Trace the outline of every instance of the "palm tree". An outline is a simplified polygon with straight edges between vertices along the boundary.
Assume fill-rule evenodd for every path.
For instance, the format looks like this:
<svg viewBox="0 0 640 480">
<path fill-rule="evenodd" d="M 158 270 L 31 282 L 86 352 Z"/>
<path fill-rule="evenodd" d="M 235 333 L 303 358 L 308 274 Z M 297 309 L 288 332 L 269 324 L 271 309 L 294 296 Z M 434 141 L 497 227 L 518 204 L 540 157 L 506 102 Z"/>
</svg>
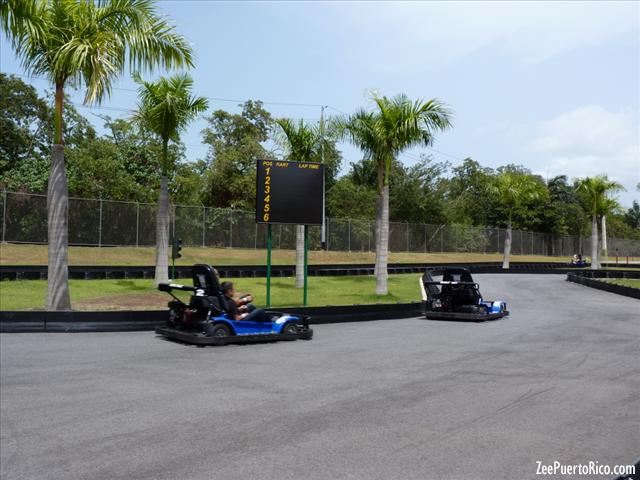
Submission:
<svg viewBox="0 0 640 480">
<path fill-rule="evenodd" d="M 494 181 L 488 188 L 489 193 L 494 195 L 497 202 L 504 210 L 507 216 L 507 226 L 504 244 L 503 269 L 508 269 L 510 265 L 510 258 L 512 239 L 512 223 L 513 215 L 525 204 L 529 201 L 535 200 L 541 196 L 540 191 L 540 186 L 531 175 L 507 171 L 497 176 Z"/>
<path fill-rule="evenodd" d="M 192 78 L 187 74 L 179 74 L 169 77 L 162 77 L 154 82 L 144 81 L 139 75 L 135 74 L 134 79 L 140 86 L 138 91 L 139 97 L 138 109 L 135 115 L 136 120 L 144 127 L 156 134 L 162 140 L 162 156 L 160 160 L 161 180 L 156 220 L 156 248 L 155 281 L 157 285 L 168 281 L 169 209 L 168 182 L 168 176 L 170 169 L 168 146 L 170 140 L 175 142 L 179 141 L 179 136 L 189 123 L 208 108 L 208 102 L 206 98 L 192 96 L 191 91 L 193 84 Z"/>
<path fill-rule="evenodd" d="M 0 25 L 11 41 L 17 56 L 21 59 L 23 68 L 32 75 L 46 76 L 55 87 L 54 142 L 47 196 L 48 214 L 48 286 L 46 310 L 70 310 L 68 282 L 68 192 L 64 158 L 63 115 L 65 87 L 85 86 L 85 104 L 99 103 L 110 94 L 113 82 L 126 68 L 150 70 L 158 67 L 173 68 L 193 65 L 191 47 L 157 11 L 152 0 L 127 1 L 123 0 L 82 1 L 74 0 L 2 0 L 0 4 Z"/>
<path fill-rule="evenodd" d="M 577 180 L 576 189 L 587 209 L 592 216 L 591 235 L 591 269 L 600 269 L 600 262 L 598 248 L 598 216 L 606 215 L 607 211 L 611 209 L 613 204 L 606 194 L 623 190 L 622 185 L 614 181 L 610 181 L 606 175 L 599 175 L 595 177 L 588 177 Z"/>
<path fill-rule="evenodd" d="M 362 109 L 352 115 L 336 120 L 336 128 L 353 144 L 361 149 L 367 159 L 375 160 L 377 173 L 376 258 L 375 270 L 376 274 L 376 295 L 384 295 L 388 293 L 387 281 L 389 276 L 387 271 L 389 238 L 389 181 L 391 166 L 401 152 L 416 146 L 427 146 L 432 144 L 434 131 L 443 131 L 451 126 L 451 113 L 447 106 L 435 99 L 427 101 L 412 101 L 405 95 L 398 95 L 392 98 L 373 95 L 374 109 L 370 111 Z"/>
<path fill-rule="evenodd" d="M 323 140 L 323 133 L 317 127 L 306 124 L 301 119 L 298 123 L 286 118 L 275 120 L 275 122 L 280 128 L 280 135 L 276 135 L 276 139 L 285 149 L 285 157 L 290 161 L 309 162 L 313 160 L 320 147 Z M 296 288 L 302 288 L 304 284 L 304 231 L 305 227 L 302 225 L 296 225 Z"/>
</svg>

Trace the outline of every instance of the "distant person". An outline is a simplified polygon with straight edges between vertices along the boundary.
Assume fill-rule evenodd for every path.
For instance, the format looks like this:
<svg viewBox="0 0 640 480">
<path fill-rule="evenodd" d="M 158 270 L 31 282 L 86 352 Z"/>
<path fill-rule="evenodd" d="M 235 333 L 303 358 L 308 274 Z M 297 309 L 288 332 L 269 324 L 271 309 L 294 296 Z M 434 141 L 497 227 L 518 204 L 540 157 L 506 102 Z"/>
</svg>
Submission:
<svg viewBox="0 0 640 480">
<path fill-rule="evenodd" d="M 234 284 L 231 282 L 223 282 L 221 288 L 224 298 L 225 305 L 223 305 L 223 309 L 227 312 L 232 319 L 237 321 L 241 320 L 245 321 L 266 322 L 271 321 L 270 316 L 262 309 L 255 308 L 250 302 L 252 298 L 251 294 L 243 296 L 240 300 L 242 305 L 238 306 L 238 300 L 235 299 L 235 293 Z"/>
</svg>

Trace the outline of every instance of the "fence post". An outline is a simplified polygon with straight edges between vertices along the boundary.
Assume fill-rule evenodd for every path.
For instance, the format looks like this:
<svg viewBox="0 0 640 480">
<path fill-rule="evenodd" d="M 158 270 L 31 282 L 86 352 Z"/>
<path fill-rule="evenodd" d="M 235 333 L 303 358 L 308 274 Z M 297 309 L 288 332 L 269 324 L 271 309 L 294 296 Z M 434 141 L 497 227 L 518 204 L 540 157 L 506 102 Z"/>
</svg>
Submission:
<svg viewBox="0 0 640 480">
<path fill-rule="evenodd" d="M 175 204 L 173 205 L 171 205 L 173 216 L 172 214 L 173 219 L 172 224 L 172 238 L 175 238 L 175 230 L 176 216 L 175 212 L 176 212 L 175 208 Z"/>
<path fill-rule="evenodd" d="M 487 240 L 488 236 L 487 229 L 485 228 L 483 228 L 483 240 L 484 238 L 483 245 L 483 254 L 486 254 L 486 251 L 488 242 Z"/>
<path fill-rule="evenodd" d="M 205 237 L 206 235 L 206 208 L 207 207 L 203 206 L 202 223 L 202 247 L 203 249 L 206 245 Z"/>
<path fill-rule="evenodd" d="M 101 247 L 102 241 L 102 218 L 103 202 L 101 197 L 99 200 L 99 231 L 98 246 Z"/>
<path fill-rule="evenodd" d="M 136 248 L 140 247 L 139 246 L 139 202 L 136 202 Z"/>
<path fill-rule="evenodd" d="M 348 252 L 351 252 L 351 219 L 348 219 Z"/>
<path fill-rule="evenodd" d="M 233 210 L 229 210 L 230 231 L 229 234 L 229 248 L 232 248 L 232 244 L 233 226 Z"/>
<path fill-rule="evenodd" d="M 440 232 L 441 234 L 441 253 L 444 253 L 444 239 L 443 237 L 444 227 L 443 227 Z"/>
<path fill-rule="evenodd" d="M 427 251 L 427 231 L 427 224 L 424 224 L 424 253 L 428 252 Z"/>
<path fill-rule="evenodd" d="M 257 222 L 254 222 L 255 226 L 254 231 L 254 250 L 257 249 L 257 243 L 258 229 Z"/>
<path fill-rule="evenodd" d="M 5 242 L 6 234 L 6 221 L 7 199 L 7 191 L 3 189 L 3 212 L 2 227 L 3 225 L 2 232 L 2 240 L 3 244 Z"/>
<path fill-rule="evenodd" d="M 371 226 L 370 222 L 367 222 L 368 238 L 368 251 L 371 252 Z"/>
<path fill-rule="evenodd" d="M 406 247 L 407 254 L 410 250 L 409 232 L 409 224 L 410 223 L 406 222 L 407 229 L 406 230 L 407 240 L 406 245 L 407 243 L 407 249 Z"/>
</svg>

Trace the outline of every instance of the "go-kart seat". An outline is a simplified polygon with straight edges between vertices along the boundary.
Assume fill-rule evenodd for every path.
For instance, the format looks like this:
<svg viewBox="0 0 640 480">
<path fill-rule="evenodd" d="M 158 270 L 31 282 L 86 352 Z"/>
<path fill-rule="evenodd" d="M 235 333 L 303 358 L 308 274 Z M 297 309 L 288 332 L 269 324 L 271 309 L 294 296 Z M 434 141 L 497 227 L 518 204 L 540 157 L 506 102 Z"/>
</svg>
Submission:
<svg viewBox="0 0 640 480">
<path fill-rule="evenodd" d="M 470 305 L 477 304 L 480 300 L 480 296 L 476 286 L 468 284 L 466 285 L 444 285 L 442 291 L 442 295 L 446 295 L 450 297 L 453 304 L 456 305 Z M 469 271 L 465 269 L 457 269 L 455 270 L 445 271 L 443 275 L 443 281 L 454 282 L 473 283 L 472 277 Z"/>
<path fill-rule="evenodd" d="M 216 310 L 220 312 L 225 311 L 224 307 L 225 303 L 220 285 L 219 276 L 217 271 L 209 265 L 203 264 L 195 264 L 192 270 L 193 284 L 197 289 L 203 290 L 209 304 Z M 199 297 L 193 295 L 192 302 Z"/>
</svg>

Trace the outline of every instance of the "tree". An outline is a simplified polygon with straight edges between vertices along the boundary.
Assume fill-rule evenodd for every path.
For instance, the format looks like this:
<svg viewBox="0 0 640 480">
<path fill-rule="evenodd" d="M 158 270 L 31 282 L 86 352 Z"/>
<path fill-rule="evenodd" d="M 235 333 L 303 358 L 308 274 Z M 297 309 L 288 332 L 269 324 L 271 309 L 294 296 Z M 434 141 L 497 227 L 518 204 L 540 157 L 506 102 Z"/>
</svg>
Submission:
<svg viewBox="0 0 640 480">
<path fill-rule="evenodd" d="M 189 123 L 208 108 L 207 98 L 194 96 L 190 93 L 194 82 L 188 74 L 178 74 L 170 77 L 162 77 L 154 82 L 145 81 L 138 75 L 134 76 L 135 81 L 141 85 L 138 91 L 139 99 L 138 109 L 135 116 L 139 123 L 156 134 L 162 140 L 162 154 L 160 162 L 161 179 L 156 220 L 156 248 L 155 281 L 156 285 L 168 282 L 169 205 L 168 186 L 168 176 L 171 169 L 168 151 L 169 141 L 179 141 L 179 136 Z"/>
<path fill-rule="evenodd" d="M 566 175 L 562 175 L 551 178 L 546 182 L 549 195 L 549 203 L 545 207 L 542 213 L 542 220 L 541 227 L 542 231 L 557 235 L 571 235 L 576 237 L 575 252 L 582 254 L 583 249 L 582 240 L 587 221 L 586 214 L 574 187 L 568 183 L 568 179 Z M 548 255 L 555 255 L 554 246 L 556 242 L 548 241 Z"/>
<path fill-rule="evenodd" d="M 588 177 L 580 179 L 576 182 L 576 190 L 582 199 L 586 209 L 590 214 L 592 218 L 591 227 L 591 269 L 600 269 L 600 264 L 598 246 L 598 216 L 604 215 L 612 206 L 611 200 L 607 198 L 608 193 L 613 193 L 619 191 L 623 188 L 618 182 L 610 181 L 606 175 L 599 175 L 595 177 Z"/>
<path fill-rule="evenodd" d="M 441 131 L 451 127 L 451 114 L 447 106 L 435 99 L 427 101 L 412 101 L 405 95 L 398 95 L 393 98 L 374 96 L 372 98 L 374 105 L 373 112 L 362 109 L 350 116 L 338 120 L 336 124 L 340 132 L 354 144 L 362 150 L 366 158 L 375 161 L 377 173 L 376 264 L 376 295 L 384 295 L 388 293 L 388 274 L 387 270 L 389 237 L 389 184 L 390 172 L 393 162 L 401 152 L 419 145 L 431 145 L 435 131 Z"/>
<path fill-rule="evenodd" d="M 629 208 L 625 214 L 625 220 L 628 225 L 632 228 L 636 229 L 640 229 L 640 205 L 637 200 L 634 200 L 631 208 Z"/>
<path fill-rule="evenodd" d="M 51 166 L 51 156 L 54 110 L 44 99 L 39 96 L 34 88 L 16 77 L 0 74 L 0 131 L 4 132 L 0 139 L 0 185 L 10 190 L 40 193 L 45 192 L 49 176 L 48 170 Z M 66 151 L 85 147 L 97 138 L 96 132 L 88 120 L 78 113 L 73 105 L 69 105 L 63 111 L 63 120 L 65 144 Z"/>
<path fill-rule="evenodd" d="M 85 86 L 85 104 L 99 103 L 110 94 L 113 82 L 124 70 L 127 65 L 134 69 L 173 68 L 193 65 L 191 48 L 156 11 L 153 0 L 137 0 L 133 2 L 118 0 L 91 1 L 63 0 L 5 0 L 0 3 L 0 25 L 8 37 L 25 70 L 34 75 L 46 76 L 55 86 L 54 141 L 50 175 L 47 194 L 48 216 L 48 287 L 46 310 L 70 310 L 68 282 L 68 193 L 64 154 L 63 117 L 65 87 L 81 85 Z"/>
<path fill-rule="evenodd" d="M 491 168 L 482 167 L 479 163 L 471 158 L 465 158 L 461 164 L 452 168 L 452 175 L 448 182 L 445 207 L 446 215 L 449 222 L 455 224 L 487 225 L 491 224 L 489 218 L 492 207 L 492 199 L 487 193 L 487 187 L 495 173 Z"/>
<path fill-rule="evenodd" d="M 375 210 L 376 190 L 366 185 L 359 184 L 354 181 L 351 175 L 345 175 L 336 181 L 332 187 L 326 192 L 326 200 L 327 216 L 338 218 L 371 219 L 375 218 Z"/>
<path fill-rule="evenodd" d="M 4 176 L 6 172 L 18 168 L 21 164 L 34 158 L 42 158 L 43 151 L 47 148 L 46 136 L 49 125 L 50 110 L 46 102 L 39 97 L 34 87 L 28 85 L 16 77 L 0 73 L 0 130 L 2 134 L 0 138 L 0 175 Z"/>
<path fill-rule="evenodd" d="M 512 221 L 515 214 L 529 201 L 535 200 L 541 196 L 539 185 L 532 176 L 522 173 L 516 173 L 512 171 L 504 171 L 494 179 L 493 184 L 489 186 L 488 192 L 492 194 L 497 202 L 505 212 L 507 224 L 506 235 L 504 242 L 504 246 L 503 269 L 509 269 L 512 235 Z"/>
<path fill-rule="evenodd" d="M 278 142 L 284 149 L 286 159 L 291 161 L 310 162 L 314 160 L 315 153 L 320 149 L 323 138 L 323 134 L 318 127 L 307 124 L 302 120 L 296 122 L 287 118 L 281 118 L 274 121 L 280 129 L 280 135 L 275 136 Z M 296 288 L 302 288 L 304 283 L 304 250 L 305 244 L 304 239 L 306 226 L 301 225 L 296 225 Z"/>
<path fill-rule="evenodd" d="M 217 110 L 208 117 L 208 126 L 202 131 L 203 142 L 209 146 L 206 160 L 207 166 L 206 185 L 202 200 L 204 204 L 222 208 L 236 208 L 251 210 L 255 208 L 256 168 L 256 159 L 275 159 L 273 153 L 264 147 L 269 138 L 273 123 L 271 116 L 263 107 L 262 102 L 250 100 L 243 104 L 241 114 L 232 114 L 223 110 Z"/>
</svg>

